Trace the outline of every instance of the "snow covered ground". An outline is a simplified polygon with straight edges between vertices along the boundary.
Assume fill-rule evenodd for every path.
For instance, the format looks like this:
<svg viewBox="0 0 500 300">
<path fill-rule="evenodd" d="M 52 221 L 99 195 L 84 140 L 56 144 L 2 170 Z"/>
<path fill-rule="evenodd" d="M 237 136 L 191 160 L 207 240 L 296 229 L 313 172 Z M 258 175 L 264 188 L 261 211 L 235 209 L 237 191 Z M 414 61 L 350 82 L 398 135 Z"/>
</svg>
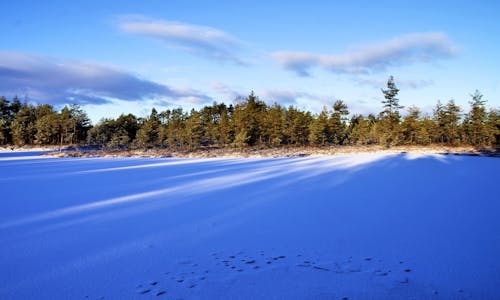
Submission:
<svg viewBox="0 0 500 300">
<path fill-rule="evenodd" d="M 500 159 L 481 157 L 377 153 L 338 156 L 271 159 L 140 159 L 130 158 L 108 159 L 73 159 L 43 158 L 25 153 L 0 153 L 0 299 L 397 299 L 500 299 L 500 202 L 498 186 Z"/>
</svg>

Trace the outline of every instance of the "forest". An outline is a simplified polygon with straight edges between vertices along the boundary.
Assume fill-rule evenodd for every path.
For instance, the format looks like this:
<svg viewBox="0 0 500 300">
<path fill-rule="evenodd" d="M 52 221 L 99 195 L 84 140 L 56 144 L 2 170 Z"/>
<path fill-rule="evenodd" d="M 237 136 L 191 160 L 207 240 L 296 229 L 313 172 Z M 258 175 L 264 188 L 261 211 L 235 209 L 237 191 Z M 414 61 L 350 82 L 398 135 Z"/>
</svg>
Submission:
<svg viewBox="0 0 500 300">
<path fill-rule="evenodd" d="M 141 148 L 161 148 L 180 149 L 189 151 L 207 147 L 231 147 L 235 148 L 260 147 L 354 145 L 382 145 L 388 147 L 400 145 L 430 145 L 435 144 L 453 146 L 468 145 L 476 147 L 497 147 L 500 142 L 500 108 L 487 108 L 482 94 L 476 90 L 470 97 L 470 107 L 465 111 L 452 100 L 445 103 L 437 102 L 431 115 L 423 114 L 420 108 L 413 106 L 406 108 L 400 105 L 398 97 L 399 90 L 392 76 L 387 80 L 387 87 L 381 90 L 383 95 L 381 103 L 382 111 L 378 114 L 363 115 L 350 113 L 347 104 L 342 100 L 336 100 L 331 108 L 324 107 L 321 112 L 315 114 L 292 106 L 284 107 L 278 104 L 268 105 L 252 92 L 247 98 L 230 105 L 215 102 L 198 110 L 185 111 L 181 108 L 169 109 L 159 112 L 153 108 L 149 116 L 143 118 L 130 114 L 122 114 L 117 119 L 105 118 L 93 126 L 84 110 L 76 104 L 67 105 L 59 111 L 49 104 L 30 104 L 26 101 L 22 102 L 17 96 L 10 100 L 0 96 L 0 145 L 7 146 L 46 145 L 79 145 L 96 146 L 106 150 L 117 150 Z"/>
</svg>

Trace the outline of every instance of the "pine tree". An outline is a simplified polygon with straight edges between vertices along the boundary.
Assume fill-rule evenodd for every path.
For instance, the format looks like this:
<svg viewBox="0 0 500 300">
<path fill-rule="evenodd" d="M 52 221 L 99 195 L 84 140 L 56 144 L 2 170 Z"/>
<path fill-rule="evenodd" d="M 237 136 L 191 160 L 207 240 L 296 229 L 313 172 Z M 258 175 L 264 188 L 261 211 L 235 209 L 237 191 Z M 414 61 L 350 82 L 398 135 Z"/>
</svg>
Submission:
<svg viewBox="0 0 500 300">
<path fill-rule="evenodd" d="M 349 143 L 353 145 L 364 145 L 369 144 L 373 142 L 371 138 L 371 132 L 373 123 L 369 119 L 365 118 L 361 115 L 353 115 L 350 120 L 348 130 L 348 135 Z"/>
<path fill-rule="evenodd" d="M 190 115 L 186 121 L 186 125 L 185 127 L 186 133 L 185 133 L 188 150 L 193 150 L 197 148 L 201 145 L 202 139 L 204 135 L 204 130 L 202 122 L 200 115 L 197 111 L 193 109 Z"/>
<path fill-rule="evenodd" d="M 329 118 L 327 109 L 324 107 L 321 113 L 311 122 L 310 127 L 310 133 L 309 140 L 312 145 L 316 145 L 323 146 L 327 144 L 331 136 L 329 129 Z"/>
<path fill-rule="evenodd" d="M 146 121 L 137 132 L 136 142 L 139 147 L 146 148 L 151 148 L 157 146 L 159 143 L 159 135 L 160 123 L 156 109 L 153 108 L 149 117 Z"/>
<path fill-rule="evenodd" d="M 275 147 L 279 146 L 283 143 L 285 139 L 283 131 L 285 113 L 283 109 L 279 104 L 275 103 L 273 106 L 268 109 L 263 118 L 261 122 L 261 134 L 267 146 Z"/>
<path fill-rule="evenodd" d="M 3 96 L 1 97 L 0 98 L 0 145 L 3 145 L 9 143 L 11 139 L 10 134 L 10 124 L 12 121 L 12 117 L 10 111 L 10 105 L 8 100 Z"/>
<path fill-rule="evenodd" d="M 262 125 L 264 121 L 264 118 L 267 107 L 265 103 L 258 98 L 253 91 L 252 91 L 246 100 L 245 114 L 246 118 L 246 131 L 248 135 L 248 144 L 251 146 L 258 144 L 262 144 L 264 142 L 262 138 Z"/>
<path fill-rule="evenodd" d="M 459 122 L 461 118 L 461 109 L 458 105 L 457 106 L 452 98 L 446 105 L 442 105 L 439 100 L 434 111 L 434 118 L 437 126 L 435 131 L 436 133 L 434 138 L 436 142 L 448 144 L 453 145 L 458 145 L 461 141 L 460 136 L 460 126 Z"/>
<path fill-rule="evenodd" d="M 113 148 L 108 146 L 108 142 L 109 144 L 113 136 L 117 130 L 116 125 L 116 121 L 112 119 L 102 119 L 94 126 L 89 130 L 87 136 L 87 143 L 94 146 L 104 147 Z"/>
<path fill-rule="evenodd" d="M 266 109 L 266 104 L 258 99 L 253 90 L 248 97 L 241 103 L 239 103 L 234 107 L 234 111 L 232 115 L 232 130 L 233 130 L 236 143 L 236 137 L 239 136 L 238 143 L 241 147 L 241 144 L 245 139 L 248 146 L 253 146 L 259 143 L 263 143 L 261 133 L 263 121 Z"/>
<path fill-rule="evenodd" d="M 128 139 L 127 140 L 132 142 L 135 138 L 138 131 L 140 127 L 136 116 L 132 114 L 126 114 L 128 115 L 121 114 L 116 120 L 116 126 L 117 130 L 121 131 L 120 136 L 122 133 L 127 135 Z M 123 137 L 122 140 L 125 140 Z"/>
<path fill-rule="evenodd" d="M 484 97 L 477 89 L 474 94 L 471 95 L 472 99 L 470 103 L 471 105 L 471 109 L 464 121 L 464 125 L 468 138 L 468 142 L 472 145 L 477 146 L 481 146 L 485 145 L 488 139 L 488 133 L 486 127 L 487 115 L 485 105 L 486 101 L 482 99 Z"/>
<path fill-rule="evenodd" d="M 387 89 L 382 89 L 382 93 L 384 94 L 385 101 L 384 99 L 382 102 L 384 109 L 381 113 L 382 121 L 379 125 L 383 127 L 382 131 L 387 133 L 387 138 L 384 133 L 384 139 L 387 146 L 393 145 L 399 143 L 400 136 L 399 127 L 400 117 L 399 110 L 405 107 L 399 105 L 399 100 L 397 97 L 399 90 L 394 82 L 394 78 L 391 74 L 387 82 Z"/>
<path fill-rule="evenodd" d="M 13 143 L 20 146 L 34 144 L 36 131 L 35 125 L 36 119 L 36 114 L 35 107 L 26 103 L 24 103 L 20 110 L 16 113 L 15 117 L 10 126 L 11 131 L 13 140 Z"/>
<path fill-rule="evenodd" d="M 54 145 L 58 143 L 59 139 L 59 126 L 60 120 L 59 116 L 56 111 L 53 110 L 52 106 L 48 105 L 39 105 L 36 109 L 35 115 L 36 113 L 35 130 L 36 130 L 35 141 L 37 144 L 46 145 Z"/>
<path fill-rule="evenodd" d="M 12 101 L 8 101 L 3 95 L 0 99 L 0 144 L 9 144 L 13 143 L 11 125 L 17 113 L 21 110 L 22 106 L 21 102 L 17 96 L 14 97 Z"/>
<path fill-rule="evenodd" d="M 248 146 L 249 142 L 249 137 L 247 132 L 246 129 L 243 128 L 235 135 L 234 140 L 231 146 L 242 149 Z"/>
<path fill-rule="evenodd" d="M 419 108 L 413 106 L 408 109 L 408 113 L 404 119 L 401 125 L 403 133 L 405 143 L 410 144 L 414 144 L 419 143 L 419 139 L 417 138 L 421 133 L 421 128 L 420 115 L 421 113 Z"/>
<path fill-rule="evenodd" d="M 500 146 L 500 110 L 496 109 L 491 109 L 488 114 L 488 120 L 486 124 L 487 130 L 488 141 L 489 143 L 487 144 L 493 145 Z"/>
<path fill-rule="evenodd" d="M 399 114 L 399 109 L 405 108 L 399 104 L 399 100 L 397 97 L 399 90 L 396 86 L 394 81 L 394 77 L 391 75 L 388 80 L 387 85 L 387 90 L 382 89 L 383 94 L 385 99 L 382 102 L 384 109 L 381 115 L 390 119 L 392 124 L 399 122 L 400 115 Z"/>
<path fill-rule="evenodd" d="M 329 123 L 330 128 L 331 142 L 335 144 L 343 144 L 345 138 L 346 130 L 345 115 L 346 117 L 349 113 L 347 105 L 340 99 L 334 103 L 333 107 L 333 111 L 330 118 Z"/>
<path fill-rule="evenodd" d="M 11 117 L 14 118 L 16 114 L 20 111 L 23 106 L 23 105 L 17 95 L 12 99 L 10 106 L 10 109 Z"/>
<path fill-rule="evenodd" d="M 184 147 L 185 142 L 185 138 L 184 134 L 185 130 L 185 122 L 187 118 L 186 114 L 181 107 L 170 111 L 166 111 L 167 118 L 167 122 L 165 128 L 160 131 L 162 144 L 166 144 L 169 148 L 175 149 Z"/>
<path fill-rule="evenodd" d="M 71 126 L 71 136 L 70 143 L 79 143 L 86 140 L 87 133 L 91 126 L 90 120 L 85 112 L 79 105 L 75 104 L 71 104 L 69 107 L 69 112 L 70 118 L 68 126 Z"/>
<path fill-rule="evenodd" d="M 232 139 L 231 122 L 231 116 L 233 109 L 232 104 L 228 107 L 223 103 L 216 105 L 217 114 L 219 117 L 219 121 L 216 128 L 217 133 L 216 135 L 216 139 L 218 146 L 225 146 L 231 143 Z"/>
<path fill-rule="evenodd" d="M 304 146 L 309 144 L 310 128 L 313 118 L 309 112 L 304 112 L 297 109 L 292 106 L 290 106 L 286 112 L 285 110 L 285 120 L 284 137 L 287 144 L 296 145 L 300 145 Z"/>
</svg>

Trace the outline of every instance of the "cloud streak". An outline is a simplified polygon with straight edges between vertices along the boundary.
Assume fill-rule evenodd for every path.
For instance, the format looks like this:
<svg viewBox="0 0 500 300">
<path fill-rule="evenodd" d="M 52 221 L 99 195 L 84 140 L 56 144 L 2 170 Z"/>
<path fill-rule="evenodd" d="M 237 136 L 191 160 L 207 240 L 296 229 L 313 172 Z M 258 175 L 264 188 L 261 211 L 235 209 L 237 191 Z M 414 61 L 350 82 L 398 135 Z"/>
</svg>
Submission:
<svg viewBox="0 0 500 300">
<path fill-rule="evenodd" d="M 208 97 L 196 91 L 188 89 L 183 90 L 172 88 L 166 85 L 143 79 L 136 75 L 121 69 L 111 66 L 89 62 L 56 59 L 44 56 L 15 52 L 0 52 L 0 95 L 26 95 L 30 98 L 47 103 L 58 104 L 73 103 L 84 104 L 102 104 L 109 103 L 114 99 L 129 101 L 137 101 L 145 99 L 193 99 L 210 100 Z"/>
<path fill-rule="evenodd" d="M 354 74 L 371 73 L 385 70 L 391 66 L 399 66 L 419 62 L 430 62 L 440 59 L 453 57 L 457 53 L 457 49 L 445 34 L 437 32 L 431 32 L 429 33 L 415 33 L 401 36 L 378 44 L 368 45 L 343 54 L 333 55 L 328 55 L 316 54 L 305 52 L 281 51 L 274 52 L 270 55 L 277 63 L 283 67 L 296 73 L 301 76 L 310 76 L 310 69 L 318 67 L 337 73 L 350 73 Z"/>
<path fill-rule="evenodd" d="M 326 100 L 324 96 L 317 95 L 306 92 L 294 90 L 276 89 L 268 89 L 263 91 L 263 98 L 268 102 L 275 102 L 285 106 L 290 106 L 290 105 L 294 106 L 298 105 L 298 99 L 303 98 L 301 99 L 306 99 L 310 101 L 319 101 L 323 102 Z"/>
<path fill-rule="evenodd" d="M 223 101 L 228 100 L 233 102 L 237 102 L 245 98 L 248 94 L 249 93 L 246 94 L 235 89 L 223 83 L 219 82 L 213 82 L 211 86 L 212 89 L 223 97 Z"/>
<path fill-rule="evenodd" d="M 229 61 L 237 64 L 244 65 L 243 60 L 239 58 L 237 54 L 242 44 L 239 40 L 227 33 L 218 29 L 206 26 L 202 26 L 170 21 L 151 19 L 141 16 L 124 16 L 118 19 L 117 25 L 120 30 L 126 33 L 149 37 L 160 41 L 171 47 L 183 50 L 192 54 L 209 58 L 221 61 Z"/>
<path fill-rule="evenodd" d="M 304 91 L 292 89 L 263 89 L 261 90 L 255 90 L 255 92 L 258 97 L 269 105 L 276 103 L 286 107 L 289 106 L 298 106 L 316 111 L 320 111 L 324 105 L 328 106 L 332 104 L 334 97 L 325 95 L 321 95 Z M 250 91 L 242 92 L 240 88 L 236 89 L 221 82 L 216 82 L 212 84 L 212 89 L 217 93 L 223 97 L 223 101 L 229 99 L 235 103 L 247 98 Z M 308 104 L 305 107 L 304 104 Z"/>
<path fill-rule="evenodd" d="M 395 83 L 400 87 L 408 87 L 414 89 L 422 88 L 425 87 L 430 86 L 434 84 L 434 80 L 413 80 L 415 79 L 404 80 L 396 78 Z M 378 78 L 369 78 L 361 77 L 359 78 L 354 78 L 354 81 L 361 85 L 366 85 L 371 86 L 375 88 L 385 88 L 387 84 L 387 80 L 383 80 Z"/>
</svg>

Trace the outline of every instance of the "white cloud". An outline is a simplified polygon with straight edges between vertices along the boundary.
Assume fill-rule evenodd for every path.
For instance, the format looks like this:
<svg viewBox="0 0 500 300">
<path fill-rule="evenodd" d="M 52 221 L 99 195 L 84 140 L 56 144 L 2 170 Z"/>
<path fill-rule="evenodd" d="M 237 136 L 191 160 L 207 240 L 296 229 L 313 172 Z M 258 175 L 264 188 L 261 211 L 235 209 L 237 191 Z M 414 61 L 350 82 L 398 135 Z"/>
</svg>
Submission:
<svg viewBox="0 0 500 300">
<path fill-rule="evenodd" d="M 236 89 L 229 86 L 223 83 L 219 82 L 216 82 L 212 83 L 211 88 L 216 92 L 223 97 L 222 102 L 229 101 L 237 102 L 238 101 L 242 99 L 246 98 L 249 92 L 245 94 L 245 93 L 241 92 Z"/>
<path fill-rule="evenodd" d="M 61 60 L 49 57 L 25 53 L 0 51 L 0 94 L 8 96 L 17 95 L 25 95 L 34 100 L 55 104 L 73 103 L 86 104 L 101 104 L 108 103 L 113 99 L 128 101 L 137 101 L 145 99 L 186 99 L 191 101 L 195 98 L 208 101 L 208 97 L 196 91 L 188 89 L 178 89 L 162 84 L 141 78 L 134 74 L 115 67 L 86 61 Z"/>
<path fill-rule="evenodd" d="M 401 79 L 395 78 L 395 82 L 398 87 L 408 87 L 414 89 L 416 89 L 425 87 L 430 86 L 434 84 L 434 80 L 429 80 Z M 367 85 L 371 86 L 375 88 L 385 88 L 387 84 L 387 80 L 376 78 L 363 77 L 354 78 L 354 81 L 361 85 Z"/>
<path fill-rule="evenodd" d="M 309 102 L 313 102 L 315 101 L 323 103 L 331 100 L 331 97 L 327 97 L 319 95 L 313 94 L 307 92 L 295 90 L 279 89 L 267 89 L 262 92 L 262 98 L 267 102 L 271 104 L 275 102 L 281 105 L 288 106 L 290 105 L 295 106 L 299 105 L 300 99 L 305 100 Z"/>
<path fill-rule="evenodd" d="M 269 105 L 276 103 L 286 107 L 292 106 L 316 112 L 320 112 L 323 106 L 331 107 L 335 100 L 335 97 L 291 89 L 269 89 L 258 89 L 254 91 L 257 97 Z M 212 89 L 223 97 L 222 101 L 230 100 L 234 103 L 246 98 L 250 92 L 250 90 L 244 90 L 241 88 L 232 87 L 220 82 L 212 83 Z"/>
<path fill-rule="evenodd" d="M 229 34 L 221 30 L 206 26 L 202 26 L 170 21 L 152 19 L 141 16 L 123 16 L 118 19 L 117 25 L 120 30 L 127 33 L 145 36 L 162 41 L 168 46 L 180 49 L 189 53 L 223 61 L 230 61 L 237 64 L 244 64 L 243 60 L 238 57 L 237 53 L 242 43 Z"/>
<path fill-rule="evenodd" d="M 389 66 L 405 65 L 417 62 L 428 62 L 443 58 L 448 58 L 453 56 L 457 53 L 457 49 L 445 34 L 436 32 L 428 33 L 415 33 L 402 36 L 378 44 L 363 46 L 356 50 L 342 54 L 336 55 L 326 55 L 303 52 L 281 51 L 273 52 L 271 55 L 276 62 L 285 68 L 293 71 L 302 76 L 309 76 L 310 69 L 314 67 L 320 67 L 333 72 L 340 73 L 368 73 L 385 70 Z"/>
</svg>

